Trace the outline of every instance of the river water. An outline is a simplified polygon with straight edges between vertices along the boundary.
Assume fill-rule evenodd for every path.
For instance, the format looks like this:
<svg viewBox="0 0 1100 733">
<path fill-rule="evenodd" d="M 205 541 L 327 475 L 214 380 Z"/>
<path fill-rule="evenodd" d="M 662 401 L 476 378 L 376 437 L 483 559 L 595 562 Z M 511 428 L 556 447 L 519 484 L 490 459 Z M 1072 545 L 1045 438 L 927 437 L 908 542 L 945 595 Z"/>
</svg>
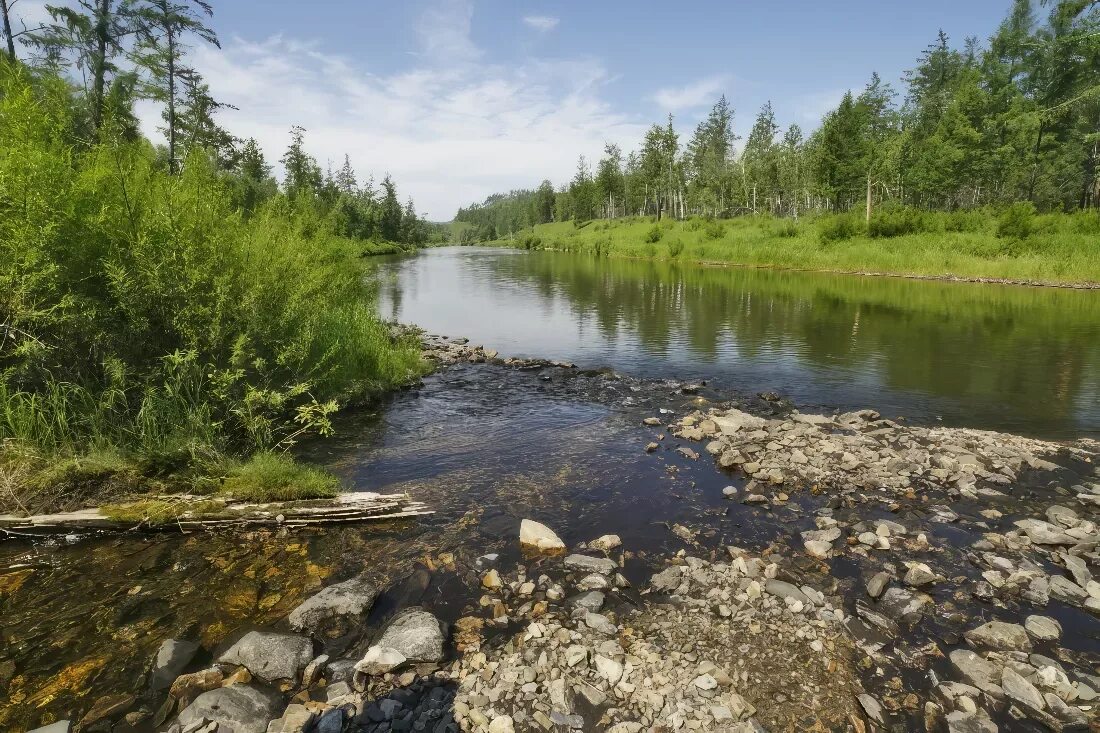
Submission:
<svg viewBox="0 0 1100 733">
<path fill-rule="evenodd" d="M 718 385 L 749 392 L 775 390 L 800 404 L 830 407 L 872 407 L 887 415 L 1053 438 L 1100 435 L 1100 292 L 688 265 L 501 249 L 456 247 L 424 251 L 412 257 L 395 258 L 380 264 L 381 310 L 386 317 L 422 326 L 430 332 L 465 336 L 505 354 L 567 359 L 588 367 L 609 367 L 634 376 L 713 380 Z"/>
<path fill-rule="evenodd" d="M 454 553 L 463 563 L 493 550 L 513 561 L 518 523 L 524 516 L 546 521 L 570 544 L 615 532 L 639 556 L 683 548 L 667 527 L 680 520 L 706 527 L 704 545 L 757 545 L 788 537 L 795 543 L 808 513 L 781 509 L 766 514 L 722 499 L 721 488 L 733 480 L 706 460 L 692 461 L 669 449 L 647 456 L 642 447 L 654 436 L 639 421 L 663 408 L 682 413 L 698 398 L 677 389 L 682 380 L 707 380 L 704 398 L 753 400 L 756 392 L 777 391 L 802 406 L 873 407 L 890 416 L 1060 438 L 1100 435 L 1100 293 L 686 266 L 479 248 L 445 248 L 376 261 L 382 315 L 485 345 L 503 354 L 573 360 L 583 369 L 519 370 L 490 365 L 461 365 L 427 377 L 419 387 L 339 417 L 337 437 L 303 447 L 303 458 L 330 467 L 353 489 L 408 492 L 438 512 L 417 521 L 287 533 L 67 537 L 46 542 L 0 541 L 0 730 L 20 730 L 83 713 L 108 695 L 135 695 L 134 707 L 154 710 L 159 701 L 145 694 L 148 662 L 162 640 L 181 635 L 201 640 L 208 657 L 248 628 L 275 624 L 320 585 L 366 571 L 389 589 L 383 608 L 422 602 L 450 619 L 476 601 L 467 578 L 440 565 L 440 553 Z M 624 570 L 633 581 L 644 571 L 640 561 Z"/>
</svg>

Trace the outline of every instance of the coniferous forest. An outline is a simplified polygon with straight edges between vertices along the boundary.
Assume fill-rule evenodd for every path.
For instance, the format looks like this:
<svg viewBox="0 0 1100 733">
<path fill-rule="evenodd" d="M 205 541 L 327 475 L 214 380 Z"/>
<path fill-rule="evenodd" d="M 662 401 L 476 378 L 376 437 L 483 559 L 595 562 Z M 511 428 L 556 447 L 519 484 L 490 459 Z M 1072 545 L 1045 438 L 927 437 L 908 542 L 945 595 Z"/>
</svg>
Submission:
<svg viewBox="0 0 1100 733">
<path fill-rule="evenodd" d="M 557 186 L 547 179 L 536 188 L 495 195 L 458 213 L 464 240 L 495 240 L 543 223 L 641 216 L 680 219 L 696 216 L 722 218 L 749 215 L 797 219 L 804 216 L 849 214 L 823 225 L 824 239 L 944 231 L 945 219 L 926 213 L 953 212 L 945 230 L 982 229 L 984 218 L 1006 217 L 1009 230 L 1026 231 L 1035 213 L 1096 211 L 1100 206 L 1100 3 L 1088 0 L 1062 0 L 1040 3 L 1017 0 L 990 39 L 965 38 L 959 45 L 942 32 L 921 52 L 898 86 L 872 72 L 864 88 L 848 92 L 812 133 L 806 134 L 796 123 L 782 129 L 770 102 L 762 106 L 744 140 L 733 134 L 734 105 L 723 95 L 686 141 L 681 138 L 671 119 L 651 126 L 633 152 L 608 143 L 599 161 L 580 160 L 574 178 Z M 1096 235 L 1095 216 L 1079 220 L 1084 233 Z M 1075 231 L 1073 223 L 1056 225 Z"/>
</svg>

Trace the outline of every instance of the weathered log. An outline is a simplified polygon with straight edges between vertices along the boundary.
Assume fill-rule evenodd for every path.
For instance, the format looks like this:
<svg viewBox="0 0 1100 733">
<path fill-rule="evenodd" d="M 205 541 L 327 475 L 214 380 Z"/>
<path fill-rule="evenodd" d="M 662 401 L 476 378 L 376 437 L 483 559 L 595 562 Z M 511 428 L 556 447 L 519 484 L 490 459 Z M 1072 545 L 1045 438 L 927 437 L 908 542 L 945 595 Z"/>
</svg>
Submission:
<svg viewBox="0 0 1100 733">
<path fill-rule="evenodd" d="M 235 527 L 280 526 L 290 527 L 404 519 L 432 514 L 425 503 L 414 501 L 407 495 L 385 495 L 369 492 L 342 494 L 330 500 L 321 500 L 255 503 L 227 501 L 223 506 L 213 510 L 191 511 L 186 508 L 187 501 L 210 503 L 201 497 L 142 497 L 143 500 L 156 499 L 181 502 L 181 514 L 166 520 L 152 521 L 119 520 L 105 515 L 99 507 L 56 514 L 26 516 L 0 515 L 0 536 L 25 536 L 77 531 L 186 531 Z"/>
</svg>

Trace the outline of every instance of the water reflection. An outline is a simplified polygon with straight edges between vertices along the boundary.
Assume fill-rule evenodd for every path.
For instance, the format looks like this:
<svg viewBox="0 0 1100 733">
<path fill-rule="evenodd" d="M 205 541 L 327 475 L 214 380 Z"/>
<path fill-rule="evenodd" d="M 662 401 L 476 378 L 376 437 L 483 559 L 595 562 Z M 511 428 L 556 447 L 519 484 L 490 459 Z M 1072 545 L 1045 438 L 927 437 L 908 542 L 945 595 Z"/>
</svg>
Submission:
<svg viewBox="0 0 1100 733">
<path fill-rule="evenodd" d="M 381 306 L 387 315 L 441 333 L 468 336 L 509 354 L 552 356 L 650 377 L 708 378 L 744 390 L 778 389 L 800 402 L 838 407 L 873 406 L 887 414 L 1052 437 L 1100 435 L 1100 293 L 1066 290 L 681 265 L 540 252 L 447 248 L 381 263 Z"/>
</svg>

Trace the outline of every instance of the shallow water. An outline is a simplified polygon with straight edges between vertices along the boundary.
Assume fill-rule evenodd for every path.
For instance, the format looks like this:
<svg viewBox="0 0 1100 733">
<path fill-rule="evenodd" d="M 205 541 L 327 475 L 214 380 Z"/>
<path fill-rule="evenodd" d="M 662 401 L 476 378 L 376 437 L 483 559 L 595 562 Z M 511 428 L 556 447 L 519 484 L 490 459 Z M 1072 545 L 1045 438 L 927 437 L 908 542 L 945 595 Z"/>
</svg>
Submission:
<svg viewBox="0 0 1100 733">
<path fill-rule="evenodd" d="M 716 384 L 748 392 L 776 390 L 798 403 L 847 408 L 873 407 L 887 415 L 1053 438 L 1100 436 L 1100 292 L 672 264 L 546 252 L 453 247 L 379 261 L 381 310 L 388 318 L 416 324 L 434 333 L 468 337 L 504 354 L 568 359 L 589 367 L 607 366 L 635 376 L 713 380 Z"/>
<path fill-rule="evenodd" d="M 1065 437 L 1097 433 L 1100 302 L 1095 294 L 661 265 L 498 250 L 442 249 L 380 263 L 381 301 L 386 314 L 437 332 L 468 336 L 504 353 L 570 359 L 586 367 L 610 366 L 622 374 L 464 365 L 442 371 L 381 405 L 340 415 L 336 438 L 303 446 L 303 458 L 331 467 L 354 489 L 409 493 L 438 512 L 415 521 L 280 533 L 77 537 L 49 542 L 0 541 L 0 730 L 17 730 L 84 713 L 104 695 L 130 693 L 154 710 L 158 699 L 143 697 L 149 661 L 163 639 L 183 635 L 201 640 L 208 656 L 248 628 L 275 624 L 320 585 L 367 571 L 389 590 L 371 620 L 409 603 L 424 603 L 451 620 L 476 603 L 476 586 L 460 570 L 480 554 L 496 551 L 514 565 L 519 521 L 526 516 L 550 523 L 570 545 L 607 533 L 619 534 L 632 554 L 624 573 L 634 581 L 644 578 L 647 556 L 686 547 L 668 529 L 678 521 L 700 531 L 698 552 L 728 544 L 759 547 L 778 540 L 798 549 L 815 497 L 796 493 L 788 507 L 765 512 L 722 499 L 721 487 L 742 482 L 716 470 L 708 456 L 692 461 L 675 452 L 672 440 L 650 456 L 642 448 L 658 431 L 640 427 L 640 418 L 664 408 L 683 414 L 697 398 L 679 393 L 678 378 L 709 379 L 702 399 L 751 398 L 756 390 L 776 390 L 803 404 L 869 407 L 918 419 Z M 1073 630 L 1080 651 L 1100 652 L 1096 620 L 1056 605 L 1050 609 Z M 964 549 L 975 535 L 944 526 L 947 542 Z M 857 584 L 859 568 L 835 569 L 842 583 Z M 458 556 L 459 572 L 440 565 L 441 552 Z"/>
</svg>

